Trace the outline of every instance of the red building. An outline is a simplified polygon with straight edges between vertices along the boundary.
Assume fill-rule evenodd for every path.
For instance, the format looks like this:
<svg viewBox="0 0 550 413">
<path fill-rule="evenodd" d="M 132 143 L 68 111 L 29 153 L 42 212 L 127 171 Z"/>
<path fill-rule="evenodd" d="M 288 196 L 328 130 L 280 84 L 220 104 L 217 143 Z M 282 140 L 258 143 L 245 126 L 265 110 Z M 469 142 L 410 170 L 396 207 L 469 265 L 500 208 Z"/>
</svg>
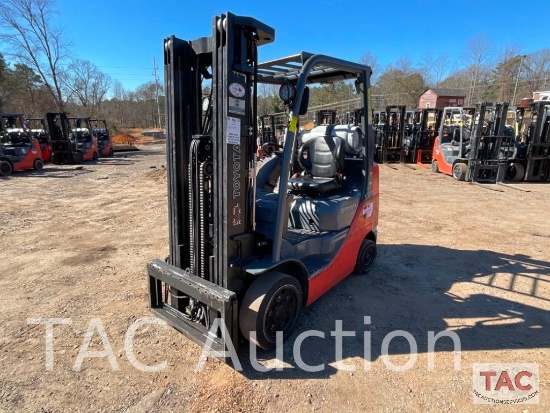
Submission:
<svg viewBox="0 0 550 413">
<path fill-rule="evenodd" d="M 430 108 L 437 108 L 452 107 L 463 106 L 464 104 L 465 95 L 463 93 L 456 90 L 448 89 L 434 89 L 428 89 L 420 96 L 419 103 L 419 109 Z"/>
</svg>

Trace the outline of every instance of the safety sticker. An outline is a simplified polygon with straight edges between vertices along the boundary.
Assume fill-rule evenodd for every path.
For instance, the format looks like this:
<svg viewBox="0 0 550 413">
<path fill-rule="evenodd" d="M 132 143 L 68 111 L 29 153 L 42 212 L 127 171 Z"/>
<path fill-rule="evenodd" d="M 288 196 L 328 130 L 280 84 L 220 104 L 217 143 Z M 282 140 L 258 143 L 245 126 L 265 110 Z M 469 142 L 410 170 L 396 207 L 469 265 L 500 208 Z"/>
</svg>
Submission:
<svg viewBox="0 0 550 413">
<path fill-rule="evenodd" d="M 295 133 L 296 131 L 297 124 L 298 118 L 293 116 L 292 116 L 290 120 L 289 129 L 290 132 Z"/>
<path fill-rule="evenodd" d="M 372 216 L 373 210 L 373 203 L 370 203 L 363 206 L 363 208 L 362 213 L 364 218 L 369 218 Z"/>
<path fill-rule="evenodd" d="M 227 119 L 227 144 L 236 145 L 240 145 L 241 120 L 239 118 L 229 117 Z"/>
<path fill-rule="evenodd" d="M 235 97 L 240 98 L 244 96 L 246 91 L 244 86 L 238 83 L 231 83 L 229 86 L 229 91 L 231 95 Z"/>
<path fill-rule="evenodd" d="M 244 99 L 240 99 L 229 97 L 229 112 L 234 113 L 241 115 L 245 115 L 245 101 Z"/>
</svg>

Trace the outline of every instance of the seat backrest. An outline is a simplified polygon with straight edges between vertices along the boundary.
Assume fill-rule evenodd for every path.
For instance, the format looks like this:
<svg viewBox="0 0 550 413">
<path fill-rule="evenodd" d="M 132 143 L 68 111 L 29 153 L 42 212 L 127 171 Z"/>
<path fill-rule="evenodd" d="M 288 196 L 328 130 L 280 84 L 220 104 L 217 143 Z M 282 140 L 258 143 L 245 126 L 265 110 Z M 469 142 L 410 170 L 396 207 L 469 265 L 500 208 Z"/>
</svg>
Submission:
<svg viewBox="0 0 550 413">
<path fill-rule="evenodd" d="M 305 142 L 300 149 L 298 156 L 299 163 L 307 173 L 314 177 L 327 178 L 333 178 L 339 172 L 343 171 L 345 160 L 344 140 L 337 136 L 329 136 L 328 135 L 315 137 Z"/>
</svg>

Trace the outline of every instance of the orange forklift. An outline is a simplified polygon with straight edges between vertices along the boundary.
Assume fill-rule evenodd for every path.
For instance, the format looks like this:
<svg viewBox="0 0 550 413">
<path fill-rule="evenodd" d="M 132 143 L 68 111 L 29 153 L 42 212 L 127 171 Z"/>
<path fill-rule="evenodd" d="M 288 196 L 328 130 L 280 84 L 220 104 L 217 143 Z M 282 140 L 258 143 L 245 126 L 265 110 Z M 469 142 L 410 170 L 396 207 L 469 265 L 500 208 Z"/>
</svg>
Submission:
<svg viewBox="0 0 550 413">
<path fill-rule="evenodd" d="M 98 150 L 99 156 L 108 156 L 113 157 L 114 153 L 111 135 L 107 126 L 106 120 L 102 119 L 89 119 L 93 127 L 92 131 L 94 135 L 97 139 L 98 145 Z"/>
<path fill-rule="evenodd" d="M 277 332 L 282 332 L 283 340 L 289 337 L 304 306 L 308 306 L 352 273 L 367 274 L 375 262 L 378 215 L 378 166 L 373 162 L 374 142 L 369 94 L 371 70 L 368 66 L 320 54 L 303 53 L 258 64 L 258 49 L 274 40 L 276 30 L 255 19 L 228 13 L 213 19 L 211 36 L 188 41 L 171 36 L 164 41 L 164 63 L 166 84 L 169 253 L 167 260 L 154 260 L 148 264 L 149 306 L 152 312 L 192 340 L 208 347 L 226 361 L 243 340 L 267 350 L 275 349 Z M 353 81 L 361 103 L 361 115 L 353 124 L 341 125 L 329 124 L 316 127 L 302 137 L 302 146 L 296 147 L 299 117 L 308 113 L 309 84 L 325 84 L 343 80 Z M 256 174 L 254 162 L 257 138 L 257 84 L 278 85 L 280 98 L 289 115 L 283 150 L 266 159 Z M 212 85 L 213 99 L 202 106 L 201 97 L 205 81 Z M 292 164 L 299 165 L 300 173 L 294 173 Z"/>
<path fill-rule="evenodd" d="M 78 149 L 75 141 L 70 138 L 69 122 L 66 113 L 46 113 L 46 120 L 48 127 L 52 147 L 51 160 L 55 165 L 64 164 L 78 164 L 83 162 L 83 153 Z"/>
<path fill-rule="evenodd" d="M 407 134 L 405 140 L 405 157 L 408 162 L 415 163 L 422 166 L 431 164 L 434 142 L 437 135 L 441 119 L 442 109 L 429 108 L 416 111 L 408 118 L 407 127 Z"/>
<path fill-rule="evenodd" d="M 0 120 L 0 176 L 10 176 L 14 171 L 33 170 L 41 170 L 43 167 L 42 155 L 39 142 L 33 135 L 27 126 L 25 118 L 22 114 L 2 114 Z"/>
<path fill-rule="evenodd" d="M 69 133 L 70 139 L 76 147 L 77 150 L 82 153 L 82 161 L 98 160 L 99 154 L 98 139 L 93 133 L 90 120 L 89 118 L 81 117 L 68 117 L 67 119 L 69 126 Z"/>
<path fill-rule="evenodd" d="M 52 149 L 51 142 L 45 119 L 43 118 L 28 118 L 27 120 L 29 128 L 34 137 L 39 141 L 41 149 L 42 154 L 42 158 L 44 162 L 50 162 Z"/>
</svg>

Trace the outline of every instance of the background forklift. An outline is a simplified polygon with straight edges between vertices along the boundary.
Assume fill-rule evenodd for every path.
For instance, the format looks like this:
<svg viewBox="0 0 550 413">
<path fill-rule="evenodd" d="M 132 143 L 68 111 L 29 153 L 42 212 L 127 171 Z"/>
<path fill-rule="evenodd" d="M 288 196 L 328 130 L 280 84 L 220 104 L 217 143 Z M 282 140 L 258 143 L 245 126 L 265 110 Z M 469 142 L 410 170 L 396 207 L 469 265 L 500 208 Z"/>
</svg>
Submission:
<svg viewBox="0 0 550 413">
<path fill-rule="evenodd" d="M 39 141 L 33 135 L 27 126 L 25 118 L 22 114 L 2 114 L 0 120 L 0 176 L 9 176 L 15 171 L 20 171 L 32 169 L 39 170 L 43 169 L 43 161 Z"/>
<path fill-rule="evenodd" d="M 69 123 L 66 113 L 46 113 L 46 120 L 50 136 L 52 148 L 51 160 L 55 165 L 64 164 L 78 164 L 83 162 L 83 153 L 78 149 L 75 141 L 71 141 L 70 136 Z"/>
<path fill-rule="evenodd" d="M 405 156 L 404 141 L 406 129 L 405 126 L 405 117 L 406 107 L 402 105 L 397 106 L 387 106 L 384 119 L 385 119 L 381 140 L 380 147 L 378 151 L 378 163 L 400 163 L 405 161 Z"/>
<path fill-rule="evenodd" d="M 68 117 L 67 119 L 69 126 L 69 135 L 70 139 L 76 147 L 77 150 L 82 153 L 82 161 L 86 161 L 97 160 L 99 156 L 98 140 L 92 132 L 91 122 L 89 118 L 73 117 Z"/>
<path fill-rule="evenodd" d="M 156 260 L 148 264 L 150 310 L 197 343 L 208 344 L 213 351 L 230 351 L 243 338 L 265 349 L 274 349 L 277 330 L 287 339 L 304 305 L 309 305 L 352 272 L 363 274 L 371 270 L 376 254 L 376 237 L 378 214 L 378 167 L 373 164 L 374 145 L 368 99 L 371 70 L 366 66 L 326 56 L 303 53 L 258 65 L 257 48 L 274 40 L 275 30 L 256 19 L 228 14 L 213 18 L 213 35 L 190 41 L 181 40 L 173 36 L 165 40 L 164 51 L 167 109 L 167 147 L 170 253 L 166 261 Z M 309 93 L 307 83 L 326 83 L 352 78 L 361 98 L 362 116 L 357 125 L 324 125 L 309 132 L 297 152 L 295 144 L 299 116 L 306 113 Z M 256 138 L 257 83 L 280 85 L 279 95 L 285 104 L 289 117 L 283 152 L 265 160 L 256 177 L 254 161 Z M 204 79 L 211 79 L 212 91 L 210 105 L 200 105 Z M 290 177 L 293 162 L 299 163 L 303 173 Z M 226 328 L 211 328 L 221 318 Z"/>
<path fill-rule="evenodd" d="M 511 181 L 550 181 L 550 105 L 546 102 L 534 102 L 528 107 L 517 107 L 518 135 L 515 140 L 513 150 L 509 158 L 505 179 Z"/>
<path fill-rule="evenodd" d="M 114 155 L 114 151 L 112 142 L 112 138 L 108 129 L 106 120 L 102 119 L 89 119 L 92 126 L 92 134 L 96 137 L 98 146 L 98 152 L 99 156 L 108 156 L 112 157 Z"/>
<path fill-rule="evenodd" d="M 46 120 L 43 118 L 28 118 L 27 121 L 28 126 L 32 134 L 39 142 L 41 148 L 42 156 L 42 160 L 45 162 L 50 162 L 52 149 L 49 134 L 47 127 Z"/>
<path fill-rule="evenodd" d="M 260 160 L 267 156 L 271 156 L 273 152 L 282 148 L 282 145 L 278 142 L 276 134 L 275 119 L 275 115 L 267 115 L 259 117 L 259 129 L 258 146 L 257 151 L 258 159 Z"/>
<path fill-rule="evenodd" d="M 415 163 L 422 165 L 431 164 L 434 143 L 439 129 L 443 109 L 427 108 L 415 112 L 412 124 L 412 129 L 405 139 L 405 154 L 407 162 Z"/>
</svg>

